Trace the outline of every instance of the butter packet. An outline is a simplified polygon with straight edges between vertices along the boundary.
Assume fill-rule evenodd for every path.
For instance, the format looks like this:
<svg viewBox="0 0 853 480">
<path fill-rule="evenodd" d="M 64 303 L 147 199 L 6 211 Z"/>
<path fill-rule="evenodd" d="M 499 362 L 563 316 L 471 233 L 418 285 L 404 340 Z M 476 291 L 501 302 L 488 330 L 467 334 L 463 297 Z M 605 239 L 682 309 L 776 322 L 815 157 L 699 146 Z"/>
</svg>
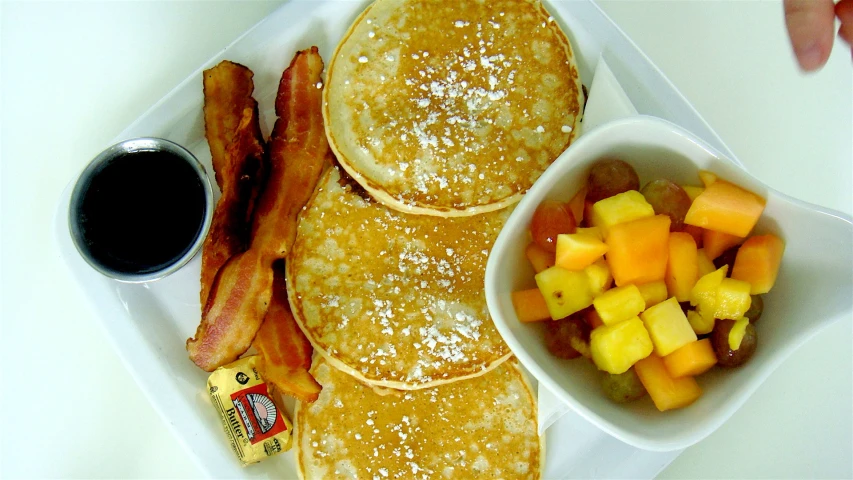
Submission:
<svg viewBox="0 0 853 480">
<path fill-rule="evenodd" d="M 267 386 L 257 369 L 258 356 L 249 356 L 217 369 L 208 378 L 208 390 L 212 403 L 219 413 L 225 432 L 229 439 L 232 449 L 243 466 L 258 462 L 266 458 L 290 449 L 292 444 L 292 423 L 276 400 L 277 396 L 271 387 Z"/>
</svg>

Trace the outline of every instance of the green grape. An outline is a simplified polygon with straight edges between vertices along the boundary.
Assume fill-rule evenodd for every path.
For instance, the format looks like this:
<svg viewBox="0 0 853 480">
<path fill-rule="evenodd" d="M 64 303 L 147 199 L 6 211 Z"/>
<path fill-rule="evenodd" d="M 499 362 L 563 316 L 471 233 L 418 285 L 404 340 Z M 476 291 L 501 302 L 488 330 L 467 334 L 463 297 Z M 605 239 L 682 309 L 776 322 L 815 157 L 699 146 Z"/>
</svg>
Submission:
<svg viewBox="0 0 853 480">
<path fill-rule="evenodd" d="M 667 179 L 658 179 L 652 181 L 645 185 L 641 191 L 647 202 L 652 205 L 656 214 L 668 215 L 671 220 L 670 231 L 679 231 L 683 230 L 684 222 L 685 217 L 692 203 L 689 197 L 682 187 Z"/>
<path fill-rule="evenodd" d="M 539 204 L 532 218 L 530 228 L 532 238 L 535 243 L 547 251 L 552 252 L 556 252 L 556 242 L 558 234 L 565 234 L 574 233 L 576 228 L 576 221 L 571 211 L 566 204 L 557 201 L 547 200 Z"/>
<path fill-rule="evenodd" d="M 604 394 L 610 399 L 618 403 L 626 403 L 640 398 L 646 394 L 646 390 L 632 367 L 622 374 L 612 374 L 602 371 L 601 384 Z"/>
<path fill-rule="evenodd" d="M 751 306 L 744 315 L 745 317 L 749 318 L 751 325 L 757 322 L 761 316 L 763 312 L 763 298 L 759 295 L 751 295 Z"/>
<path fill-rule="evenodd" d="M 625 162 L 617 159 L 604 159 L 596 162 L 590 170 L 588 181 L 588 191 L 586 199 L 593 203 L 606 198 L 631 190 L 639 190 L 639 178 L 636 172 L 632 166 Z"/>
<path fill-rule="evenodd" d="M 723 320 L 717 319 L 713 330 L 710 337 L 719 365 L 725 367 L 736 367 L 741 365 L 750 359 L 755 352 L 757 344 L 757 334 L 754 327 L 750 322 L 746 327 L 745 334 L 738 349 L 732 350 L 729 344 L 729 333 L 736 322 L 732 320 Z"/>
<path fill-rule="evenodd" d="M 589 344 L 590 328 L 583 319 L 576 315 L 560 320 L 546 322 L 545 342 L 548 349 L 551 353 L 557 357 L 567 359 L 577 358 L 582 355 L 582 351 L 589 349 Z"/>
</svg>

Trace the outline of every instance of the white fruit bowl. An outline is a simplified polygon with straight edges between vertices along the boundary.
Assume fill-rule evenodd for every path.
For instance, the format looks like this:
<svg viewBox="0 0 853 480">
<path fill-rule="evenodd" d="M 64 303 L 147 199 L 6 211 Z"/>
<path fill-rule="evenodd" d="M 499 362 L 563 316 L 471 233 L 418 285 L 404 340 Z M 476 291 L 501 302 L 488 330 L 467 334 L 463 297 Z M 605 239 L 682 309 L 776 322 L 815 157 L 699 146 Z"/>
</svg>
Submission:
<svg viewBox="0 0 853 480">
<path fill-rule="evenodd" d="M 853 225 L 849 216 L 802 202 L 767 187 L 697 137 L 675 125 L 653 117 L 638 116 L 609 123 L 583 135 L 553 163 L 519 203 L 495 243 L 487 265 L 485 287 L 489 311 L 504 340 L 532 375 L 583 417 L 620 440 L 643 449 L 661 451 L 680 449 L 698 442 L 723 424 L 790 353 L 827 325 L 850 316 L 853 305 Z M 605 156 L 621 158 L 635 167 L 643 184 L 655 178 L 668 178 L 680 184 L 700 185 L 697 170 L 709 170 L 767 199 L 766 209 L 752 234 L 775 233 L 786 241 L 786 249 L 776 285 L 764 298 L 764 313 L 756 325 L 758 344 L 754 357 L 742 367 L 731 369 L 715 368 L 697 378 L 704 393 L 693 405 L 677 410 L 658 413 L 648 396 L 629 404 L 614 404 L 602 394 L 596 368 L 586 359 L 562 360 L 551 355 L 544 345 L 542 323 L 524 324 L 518 321 L 511 300 L 510 292 L 535 287 L 534 273 L 523 251 L 530 241 L 528 230 L 534 210 L 545 199 L 568 201 L 585 182 L 590 164 Z M 792 395 L 798 386 L 791 385 Z"/>
</svg>

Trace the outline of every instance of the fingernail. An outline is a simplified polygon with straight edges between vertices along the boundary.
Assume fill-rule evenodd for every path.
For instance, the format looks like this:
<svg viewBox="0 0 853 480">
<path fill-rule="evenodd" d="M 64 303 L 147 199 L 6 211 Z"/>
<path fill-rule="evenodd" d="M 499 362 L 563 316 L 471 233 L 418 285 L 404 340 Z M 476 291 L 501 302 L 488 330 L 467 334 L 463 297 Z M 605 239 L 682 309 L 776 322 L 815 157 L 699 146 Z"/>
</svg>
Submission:
<svg viewBox="0 0 853 480">
<path fill-rule="evenodd" d="M 798 63 L 803 70 L 808 71 L 814 70 L 822 66 L 823 62 L 821 47 L 817 44 L 813 44 L 801 50 L 797 54 Z"/>
</svg>

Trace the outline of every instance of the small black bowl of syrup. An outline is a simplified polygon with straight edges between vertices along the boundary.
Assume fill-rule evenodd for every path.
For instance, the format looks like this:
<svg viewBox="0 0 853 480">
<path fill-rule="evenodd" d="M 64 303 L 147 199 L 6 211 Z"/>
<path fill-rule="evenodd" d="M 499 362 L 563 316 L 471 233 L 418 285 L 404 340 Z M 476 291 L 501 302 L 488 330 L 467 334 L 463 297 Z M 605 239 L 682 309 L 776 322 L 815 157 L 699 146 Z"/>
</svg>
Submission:
<svg viewBox="0 0 853 480">
<path fill-rule="evenodd" d="M 179 269 L 192 259 L 203 243 L 211 222 L 213 210 L 213 196 L 211 184 L 203 165 L 187 150 L 178 144 L 160 138 L 137 138 L 113 145 L 96 157 L 80 175 L 71 196 L 69 212 L 69 226 L 72 238 L 79 253 L 95 269 L 106 276 L 125 282 L 145 282 L 162 278 Z"/>
</svg>

